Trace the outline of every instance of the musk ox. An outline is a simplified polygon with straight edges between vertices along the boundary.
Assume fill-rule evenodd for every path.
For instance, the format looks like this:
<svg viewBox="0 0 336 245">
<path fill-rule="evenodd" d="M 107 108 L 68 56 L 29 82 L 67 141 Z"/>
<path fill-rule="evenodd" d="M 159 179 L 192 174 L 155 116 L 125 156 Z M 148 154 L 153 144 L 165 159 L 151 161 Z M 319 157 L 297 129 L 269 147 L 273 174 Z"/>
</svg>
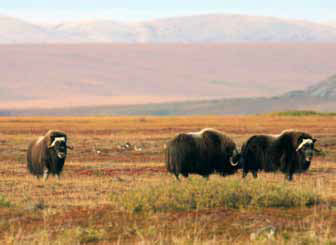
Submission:
<svg viewBox="0 0 336 245">
<path fill-rule="evenodd" d="M 204 129 L 199 132 L 183 133 L 179 134 L 169 141 L 166 147 L 165 161 L 168 172 L 173 173 L 179 181 L 179 175 L 182 174 L 185 178 L 190 174 L 198 174 L 206 178 L 212 173 L 216 172 L 224 176 L 235 173 L 238 169 L 239 154 L 233 140 L 224 134 L 214 129 Z"/>
<path fill-rule="evenodd" d="M 285 174 L 287 178 L 291 181 L 294 173 L 300 173 L 306 171 L 310 166 L 314 151 L 314 143 L 317 141 L 309 134 L 304 132 L 293 130 L 288 130 L 282 132 L 279 136 L 263 135 L 256 135 L 249 138 L 243 145 L 241 151 L 240 164 L 243 169 L 243 177 L 247 177 L 246 176 L 250 170 L 254 177 L 257 178 L 257 172 L 262 170 L 266 172 L 271 172 L 280 171 Z"/>
<path fill-rule="evenodd" d="M 50 174 L 55 175 L 59 178 L 62 171 L 67 154 L 67 148 L 71 149 L 73 148 L 67 145 L 67 136 L 64 132 L 53 130 L 49 130 L 45 136 L 42 136 L 30 143 L 27 154 L 27 166 L 30 173 L 38 177 L 38 178 L 42 176 L 46 180 Z"/>
</svg>

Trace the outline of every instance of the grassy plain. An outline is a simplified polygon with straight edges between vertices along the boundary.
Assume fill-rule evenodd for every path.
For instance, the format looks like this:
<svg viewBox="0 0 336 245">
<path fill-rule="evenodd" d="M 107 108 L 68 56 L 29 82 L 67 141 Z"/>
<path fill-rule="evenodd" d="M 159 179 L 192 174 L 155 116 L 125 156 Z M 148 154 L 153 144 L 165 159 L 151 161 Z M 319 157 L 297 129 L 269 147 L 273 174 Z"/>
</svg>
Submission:
<svg viewBox="0 0 336 245">
<path fill-rule="evenodd" d="M 202 244 L 336 244 L 336 117 L 332 115 L 292 116 L 282 116 L 274 114 L 259 116 L 203 116 L 181 117 L 70 117 L 49 118 L 45 117 L 0 118 L 0 244 Z M 223 131 L 232 136 L 239 146 L 251 135 L 261 133 L 277 134 L 283 130 L 290 128 L 308 131 L 318 139 L 318 148 L 322 149 L 322 154 L 314 158 L 312 166 L 308 172 L 301 175 L 296 175 L 292 183 L 287 182 L 281 174 L 260 174 L 257 181 L 250 176 L 245 180 L 241 180 L 241 173 L 227 177 L 211 176 L 209 182 L 197 176 L 177 182 L 173 176 L 166 173 L 163 161 L 163 144 L 178 132 L 195 131 L 205 127 L 212 127 Z M 45 133 L 49 129 L 60 129 L 68 133 L 70 143 L 76 148 L 69 153 L 61 180 L 52 177 L 46 182 L 34 178 L 27 173 L 25 157 L 27 145 L 34 138 Z M 129 149 L 120 148 L 127 142 L 133 146 Z"/>
</svg>

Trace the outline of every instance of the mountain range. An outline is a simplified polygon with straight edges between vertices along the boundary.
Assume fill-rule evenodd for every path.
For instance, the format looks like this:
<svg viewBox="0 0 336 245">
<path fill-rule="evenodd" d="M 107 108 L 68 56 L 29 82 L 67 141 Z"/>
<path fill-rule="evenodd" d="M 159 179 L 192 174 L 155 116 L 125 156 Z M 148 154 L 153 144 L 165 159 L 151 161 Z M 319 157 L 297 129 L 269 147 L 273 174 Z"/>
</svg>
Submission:
<svg viewBox="0 0 336 245">
<path fill-rule="evenodd" d="M 81 115 L 96 114 L 199 114 L 255 113 L 267 111 L 271 108 L 276 111 L 286 107 L 313 107 L 323 110 L 333 110 L 335 93 L 333 79 L 316 83 L 336 72 L 336 22 L 332 21 L 323 23 L 269 17 L 238 15 L 211 14 L 194 16 L 168 18 L 142 22 L 122 23 L 109 20 L 85 21 L 52 25 L 31 23 L 12 17 L 0 16 L 0 110 L 20 113 L 36 111 L 40 113 L 58 112 L 63 113 L 70 112 Z"/>
<path fill-rule="evenodd" d="M 202 15 L 182 17 L 176 17 L 149 21 L 126 23 L 122 23 L 109 20 L 101 20 L 83 21 L 70 23 L 66 22 L 55 25 L 33 24 L 16 18 L 4 16 L 0 17 L 0 43 L 4 44 L 25 43 L 99 43 L 103 42 L 108 43 L 180 43 L 210 43 L 233 42 L 332 42 L 336 41 L 336 27 L 335 22 L 321 23 L 300 20 L 284 19 L 272 17 L 220 14 L 209 14 L 207 15 Z"/>
</svg>

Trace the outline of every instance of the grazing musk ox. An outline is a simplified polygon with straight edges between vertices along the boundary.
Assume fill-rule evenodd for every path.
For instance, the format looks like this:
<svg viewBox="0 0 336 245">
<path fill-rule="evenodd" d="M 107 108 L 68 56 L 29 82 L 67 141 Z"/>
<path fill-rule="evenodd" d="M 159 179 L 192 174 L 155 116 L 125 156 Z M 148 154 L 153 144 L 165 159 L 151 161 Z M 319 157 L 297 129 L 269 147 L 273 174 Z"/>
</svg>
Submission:
<svg viewBox="0 0 336 245">
<path fill-rule="evenodd" d="M 168 172 L 173 173 L 178 180 L 181 173 L 185 178 L 190 174 L 195 173 L 207 178 L 211 174 L 216 172 L 224 176 L 235 173 L 238 169 L 239 154 L 233 140 L 224 134 L 214 129 L 204 129 L 200 131 L 192 133 L 180 133 L 167 143 L 166 150 L 165 161 Z"/>
<path fill-rule="evenodd" d="M 242 147 L 240 160 L 240 164 L 243 169 L 243 177 L 247 177 L 246 176 L 250 170 L 254 177 L 257 178 L 257 172 L 261 170 L 268 172 L 282 171 L 291 182 L 294 173 L 300 173 L 306 171 L 310 166 L 314 151 L 314 143 L 317 141 L 309 134 L 304 132 L 293 130 L 285 130 L 279 136 L 263 135 L 257 135 L 250 137 Z"/>
<path fill-rule="evenodd" d="M 30 173 L 38 177 L 38 178 L 42 176 L 46 180 L 49 174 L 56 175 L 58 178 L 62 171 L 67 153 L 67 148 L 71 149 L 73 148 L 67 145 L 67 137 L 65 133 L 60 131 L 53 130 L 49 130 L 45 136 L 42 136 L 30 143 L 27 154 L 27 166 Z"/>
</svg>

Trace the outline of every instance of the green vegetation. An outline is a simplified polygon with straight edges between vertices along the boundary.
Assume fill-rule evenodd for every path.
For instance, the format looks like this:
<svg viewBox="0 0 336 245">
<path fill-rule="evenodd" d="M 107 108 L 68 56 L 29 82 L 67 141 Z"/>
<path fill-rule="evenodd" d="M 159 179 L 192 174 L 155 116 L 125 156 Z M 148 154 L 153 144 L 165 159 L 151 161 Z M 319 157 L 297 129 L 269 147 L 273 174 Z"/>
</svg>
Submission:
<svg viewBox="0 0 336 245">
<path fill-rule="evenodd" d="M 103 229 L 97 230 L 99 229 L 90 228 L 84 229 L 80 227 L 79 227 L 72 233 L 72 237 L 75 233 L 75 237 L 80 241 L 80 244 L 94 243 L 98 242 L 103 239 L 104 233 Z"/>
<path fill-rule="evenodd" d="M 198 210 L 221 207 L 230 208 L 267 208 L 271 207 L 276 208 L 285 208 L 311 206 L 320 202 L 320 196 L 310 188 L 302 186 L 298 187 L 290 185 L 287 183 L 271 183 L 261 179 L 249 181 L 242 181 L 239 179 L 225 178 L 214 176 L 208 181 L 198 176 L 194 176 L 179 182 L 172 179 L 169 183 L 151 184 L 144 185 L 121 193 L 112 194 L 112 201 L 117 208 L 131 212 L 142 212 L 183 211 Z"/>
<path fill-rule="evenodd" d="M 269 115 L 278 116 L 336 116 L 336 113 L 332 112 L 320 112 L 309 110 L 292 110 L 294 111 L 290 111 L 278 112 L 272 113 Z"/>
<path fill-rule="evenodd" d="M 10 207 L 11 205 L 11 204 L 4 196 L 0 195 L 0 207 Z"/>
</svg>

